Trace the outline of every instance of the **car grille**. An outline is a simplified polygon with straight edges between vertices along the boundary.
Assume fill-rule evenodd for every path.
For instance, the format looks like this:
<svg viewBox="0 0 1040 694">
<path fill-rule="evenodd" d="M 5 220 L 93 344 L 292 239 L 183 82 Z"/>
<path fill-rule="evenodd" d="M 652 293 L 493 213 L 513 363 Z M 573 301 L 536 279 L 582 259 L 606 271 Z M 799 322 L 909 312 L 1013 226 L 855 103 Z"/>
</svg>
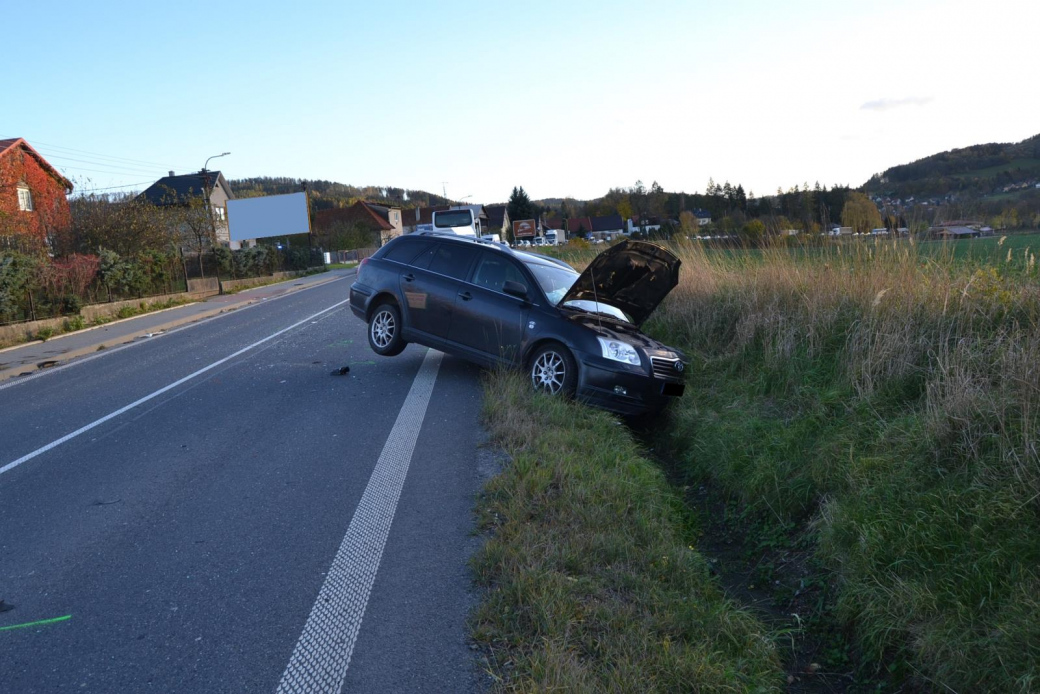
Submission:
<svg viewBox="0 0 1040 694">
<path fill-rule="evenodd" d="M 651 357 L 651 363 L 655 377 L 673 380 L 682 378 L 682 371 L 675 368 L 675 364 L 681 360 L 661 357 Z"/>
</svg>

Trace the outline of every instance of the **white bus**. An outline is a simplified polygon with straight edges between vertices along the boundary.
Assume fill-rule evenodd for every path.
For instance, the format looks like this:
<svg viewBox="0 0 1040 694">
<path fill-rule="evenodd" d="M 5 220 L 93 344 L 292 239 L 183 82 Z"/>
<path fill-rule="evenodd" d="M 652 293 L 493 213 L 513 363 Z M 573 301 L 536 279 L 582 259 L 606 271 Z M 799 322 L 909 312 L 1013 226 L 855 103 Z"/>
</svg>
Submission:
<svg viewBox="0 0 1040 694">
<path fill-rule="evenodd" d="M 454 233 L 458 235 L 480 237 L 479 220 L 475 219 L 471 209 L 451 209 L 442 211 L 434 211 L 432 219 L 434 231 L 442 233 Z"/>
</svg>

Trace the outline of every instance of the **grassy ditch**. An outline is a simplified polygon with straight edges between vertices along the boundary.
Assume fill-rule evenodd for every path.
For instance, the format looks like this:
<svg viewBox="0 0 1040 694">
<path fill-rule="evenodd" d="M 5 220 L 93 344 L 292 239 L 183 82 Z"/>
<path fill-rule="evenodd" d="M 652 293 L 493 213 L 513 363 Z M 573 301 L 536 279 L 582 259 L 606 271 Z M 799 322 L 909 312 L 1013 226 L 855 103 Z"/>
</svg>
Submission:
<svg viewBox="0 0 1040 694">
<path fill-rule="evenodd" d="M 912 685 L 934 690 L 1024 692 L 1040 689 L 1040 394 L 1040 283 L 1033 253 L 1017 248 L 988 262 L 902 243 L 879 242 L 829 248 L 811 256 L 767 249 L 749 260 L 682 246 L 682 281 L 647 329 L 687 351 L 693 360 L 686 396 L 672 412 L 671 424 L 657 435 L 688 485 L 705 484 L 735 504 L 754 534 L 809 551 L 811 576 L 832 588 L 834 618 L 866 662 L 887 669 Z M 823 669 L 849 667 L 847 662 L 821 662 Z"/>
<path fill-rule="evenodd" d="M 95 327 L 107 324 L 114 321 L 154 312 L 194 302 L 194 299 L 185 299 L 175 298 L 162 301 L 142 301 L 135 305 L 122 306 L 116 314 L 109 316 L 99 316 L 88 322 L 80 315 L 69 316 L 63 319 L 58 327 L 47 327 L 41 328 L 34 334 L 25 334 L 15 339 L 0 341 L 0 349 L 36 340 L 45 341 L 54 337 L 79 331 L 91 327 Z"/>
<path fill-rule="evenodd" d="M 486 595 L 474 617 L 474 638 L 485 647 L 488 672 L 495 678 L 497 691 L 635 692 L 739 692 L 780 690 L 783 679 L 773 643 L 757 620 L 725 599 L 702 556 L 691 546 L 695 532 L 680 500 L 657 466 L 644 458 L 628 430 L 609 414 L 533 393 L 526 382 L 514 374 L 493 374 L 488 377 L 485 416 L 494 439 L 512 458 L 504 471 L 487 485 L 479 507 L 483 526 L 490 538 L 472 561 Z"/>
</svg>

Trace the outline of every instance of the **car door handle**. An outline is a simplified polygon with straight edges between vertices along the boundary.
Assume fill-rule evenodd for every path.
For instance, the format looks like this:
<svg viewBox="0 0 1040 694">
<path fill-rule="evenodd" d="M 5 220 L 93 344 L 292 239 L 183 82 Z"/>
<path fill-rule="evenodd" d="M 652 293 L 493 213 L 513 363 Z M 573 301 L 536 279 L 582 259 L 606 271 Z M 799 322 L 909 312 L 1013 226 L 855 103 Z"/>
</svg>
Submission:
<svg viewBox="0 0 1040 694">
<path fill-rule="evenodd" d="M 402 276 L 402 279 L 407 282 L 411 282 L 415 279 L 414 275 L 409 273 Z"/>
<path fill-rule="evenodd" d="M 459 297 L 465 301 L 468 301 L 472 299 L 472 296 L 470 292 L 466 291 L 459 293 Z"/>
</svg>

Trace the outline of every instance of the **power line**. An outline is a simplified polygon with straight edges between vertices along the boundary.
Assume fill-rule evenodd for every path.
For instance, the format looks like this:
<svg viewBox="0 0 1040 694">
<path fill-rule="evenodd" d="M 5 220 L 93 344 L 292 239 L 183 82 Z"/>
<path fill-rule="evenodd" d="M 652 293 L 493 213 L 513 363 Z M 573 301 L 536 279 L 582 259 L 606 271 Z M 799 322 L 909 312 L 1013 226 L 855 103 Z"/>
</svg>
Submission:
<svg viewBox="0 0 1040 694">
<path fill-rule="evenodd" d="M 154 182 L 150 180 L 137 183 L 106 187 L 100 188 L 82 189 L 74 191 L 77 193 L 82 193 L 93 192 L 116 189 L 133 187 L 151 183 Z"/>
<path fill-rule="evenodd" d="M 103 161 L 99 161 L 80 159 L 47 153 L 47 158 L 66 161 L 72 161 L 76 162 L 103 166 L 118 169 L 125 171 L 136 171 L 140 173 L 151 173 L 157 169 L 154 167 L 142 167 L 119 164 L 111 164 Z"/>
<path fill-rule="evenodd" d="M 168 169 L 171 168 L 191 169 L 191 167 L 172 167 L 167 163 L 163 163 L 119 157 L 107 154 L 83 150 L 57 145 L 36 141 L 36 144 L 56 150 L 88 155 L 105 159 L 117 160 L 130 163 L 157 166 Z"/>
<path fill-rule="evenodd" d="M 83 167 L 73 166 L 62 166 L 61 169 L 63 170 L 84 171 L 94 173 L 102 173 L 117 176 L 139 176 L 148 172 L 140 171 L 126 171 L 100 170 Z M 159 174 L 157 178 L 163 177 L 163 174 Z"/>
</svg>

